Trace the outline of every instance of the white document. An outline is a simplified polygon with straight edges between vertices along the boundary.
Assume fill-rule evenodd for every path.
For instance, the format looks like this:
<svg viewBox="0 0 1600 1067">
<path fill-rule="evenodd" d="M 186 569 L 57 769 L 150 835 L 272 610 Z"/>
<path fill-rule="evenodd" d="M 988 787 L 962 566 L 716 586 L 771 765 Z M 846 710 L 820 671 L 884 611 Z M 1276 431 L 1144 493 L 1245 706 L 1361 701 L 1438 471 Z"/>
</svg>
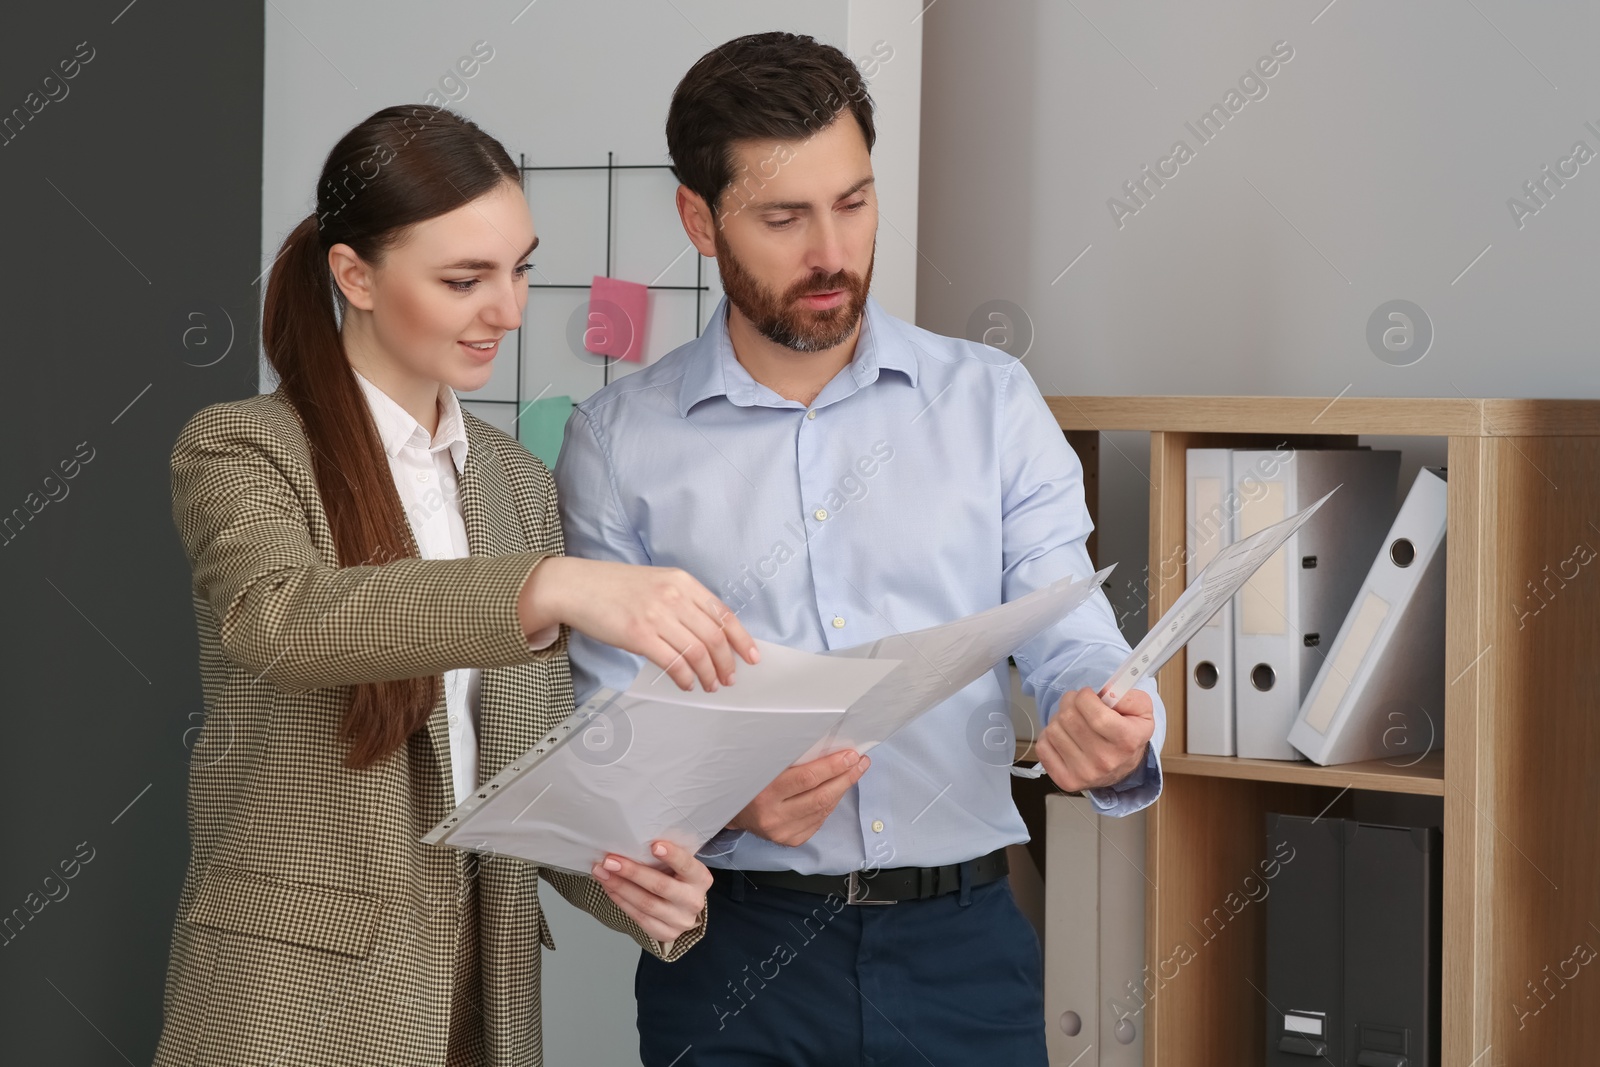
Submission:
<svg viewBox="0 0 1600 1067">
<path fill-rule="evenodd" d="M 736 683 L 712 693 L 681 690 L 655 666 L 646 666 L 625 693 L 603 689 L 538 745 L 477 790 L 423 840 L 427 843 L 513 855 L 553 868 L 585 873 L 608 851 L 659 866 L 646 850 L 652 840 L 668 839 L 696 852 L 787 766 L 848 748 L 864 753 L 987 672 L 1032 637 L 1070 613 L 1099 588 L 1110 567 L 1087 579 L 1064 579 L 1013 602 L 950 623 L 819 655 L 758 641 L 761 663 L 739 665 Z"/>
<path fill-rule="evenodd" d="M 1095 592 L 1114 568 L 1106 567 L 1088 579 L 1065 578 L 1014 601 L 945 624 L 824 653 L 828 658 L 898 660 L 900 667 L 852 705 L 838 725 L 808 750 L 800 762 L 850 748 L 865 753 L 921 714 L 970 685 L 1034 636 L 1067 616 Z"/>
<path fill-rule="evenodd" d="M 1300 512 L 1253 534 L 1237 540 L 1219 552 L 1136 647 L 1099 691 L 1100 700 L 1112 707 L 1143 678 L 1156 672 L 1202 628 L 1208 619 L 1233 597 L 1253 573 L 1332 496 L 1337 487 Z M 1046 773 L 1040 763 L 1031 768 L 1012 768 L 1013 775 L 1036 778 Z"/>
<path fill-rule="evenodd" d="M 475 792 L 423 840 L 428 843 L 515 856 L 546 866 L 585 874 L 609 851 L 659 867 L 647 850 L 651 841 L 665 838 L 696 852 L 755 796 L 841 718 L 848 707 L 898 666 L 898 661 L 829 658 L 759 641 L 760 664 L 739 664 L 736 683 L 712 693 L 681 691 L 654 666 L 646 666 L 627 691 L 602 690 L 531 750 Z"/>
<path fill-rule="evenodd" d="M 1334 494 L 1332 490 L 1297 514 L 1235 542 L 1220 551 L 1139 644 L 1101 690 L 1102 700 L 1112 706 L 1142 679 L 1158 670 L 1204 626 L 1267 559 Z"/>
</svg>

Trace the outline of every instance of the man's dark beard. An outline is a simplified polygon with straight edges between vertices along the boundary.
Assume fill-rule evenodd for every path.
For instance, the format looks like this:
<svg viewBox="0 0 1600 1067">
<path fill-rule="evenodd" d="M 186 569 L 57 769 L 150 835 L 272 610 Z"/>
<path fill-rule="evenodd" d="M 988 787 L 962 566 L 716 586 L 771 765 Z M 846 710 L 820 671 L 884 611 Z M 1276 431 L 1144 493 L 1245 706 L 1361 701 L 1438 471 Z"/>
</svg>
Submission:
<svg viewBox="0 0 1600 1067">
<path fill-rule="evenodd" d="M 843 269 L 830 275 L 814 274 L 809 278 L 792 286 L 780 296 L 759 282 L 733 254 L 719 228 L 714 235 L 718 267 L 727 298 L 767 339 L 798 352 L 815 352 L 830 349 L 846 341 L 860 322 L 871 281 L 875 252 L 864 277 Z M 847 299 L 835 308 L 815 310 L 799 304 L 799 298 L 807 294 L 845 289 Z"/>
</svg>

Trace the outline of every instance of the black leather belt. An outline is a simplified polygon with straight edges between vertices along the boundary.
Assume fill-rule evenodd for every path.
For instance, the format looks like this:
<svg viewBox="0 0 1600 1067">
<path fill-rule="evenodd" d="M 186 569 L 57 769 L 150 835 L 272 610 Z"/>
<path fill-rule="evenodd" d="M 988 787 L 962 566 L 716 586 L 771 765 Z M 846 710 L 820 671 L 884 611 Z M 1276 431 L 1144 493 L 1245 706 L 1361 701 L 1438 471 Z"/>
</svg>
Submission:
<svg viewBox="0 0 1600 1067">
<path fill-rule="evenodd" d="M 726 891 L 738 886 L 767 886 L 840 897 L 850 904 L 886 904 L 930 898 L 959 891 L 962 866 L 969 866 L 968 883 L 973 888 L 999 880 L 1009 873 L 1005 848 L 970 861 L 936 867 L 881 868 L 840 875 L 805 875 L 790 871 L 772 871 L 712 869 L 715 882 Z"/>
</svg>

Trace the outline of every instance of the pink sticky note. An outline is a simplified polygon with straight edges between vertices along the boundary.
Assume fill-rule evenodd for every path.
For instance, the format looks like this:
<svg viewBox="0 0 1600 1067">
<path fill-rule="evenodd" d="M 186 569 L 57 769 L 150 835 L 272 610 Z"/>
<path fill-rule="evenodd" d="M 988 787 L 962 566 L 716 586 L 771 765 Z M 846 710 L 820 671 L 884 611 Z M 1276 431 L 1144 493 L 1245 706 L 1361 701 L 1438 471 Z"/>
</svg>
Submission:
<svg viewBox="0 0 1600 1067">
<path fill-rule="evenodd" d="M 608 277 L 594 276 L 592 284 L 588 315 L 588 324 L 584 334 L 584 347 L 589 352 L 618 359 L 638 362 L 642 360 L 647 308 L 648 288 L 642 284 Z"/>
</svg>

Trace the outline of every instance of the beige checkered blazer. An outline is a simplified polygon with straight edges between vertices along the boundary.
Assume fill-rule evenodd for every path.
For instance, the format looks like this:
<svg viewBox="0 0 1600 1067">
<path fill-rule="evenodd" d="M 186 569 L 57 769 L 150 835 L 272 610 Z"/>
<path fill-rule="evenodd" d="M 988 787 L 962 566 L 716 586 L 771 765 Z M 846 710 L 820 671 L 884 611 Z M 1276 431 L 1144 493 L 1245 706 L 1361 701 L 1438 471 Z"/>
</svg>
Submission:
<svg viewBox="0 0 1600 1067">
<path fill-rule="evenodd" d="M 503 1067 L 540 1064 L 540 946 L 554 947 L 537 898 L 540 873 L 571 901 L 659 956 L 663 948 L 616 908 L 592 880 L 537 868 L 513 859 L 426 846 L 418 839 L 453 808 L 444 698 L 406 747 L 363 772 L 345 769 L 338 732 L 350 684 L 481 666 L 480 781 L 494 775 L 573 709 L 564 630 L 554 647 L 530 652 L 516 615 L 517 593 L 537 559 L 563 551 L 552 477 L 544 466 L 505 433 L 464 412 L 469 445 L 459 490 L 471 555 L 458 559 L 406 559 L 379 566 L 339 567 L 301 422 L 283 391 L 207 407 L 187 422 L 172 453 L 173 515 L 191 564 L 206 720 L 191 760 L 189 791 L 191 853 L 172 941 L 157 1065 L 443 1065 L 457 939 L 476 944 L 483 1034 L 478 1062 Z M 477 929 L 457 923 L 472 867 L 478 876 Z M 676 959 L 704 934 L 703 925 L 676 940 L 664 958 Z"/>
</svg>

